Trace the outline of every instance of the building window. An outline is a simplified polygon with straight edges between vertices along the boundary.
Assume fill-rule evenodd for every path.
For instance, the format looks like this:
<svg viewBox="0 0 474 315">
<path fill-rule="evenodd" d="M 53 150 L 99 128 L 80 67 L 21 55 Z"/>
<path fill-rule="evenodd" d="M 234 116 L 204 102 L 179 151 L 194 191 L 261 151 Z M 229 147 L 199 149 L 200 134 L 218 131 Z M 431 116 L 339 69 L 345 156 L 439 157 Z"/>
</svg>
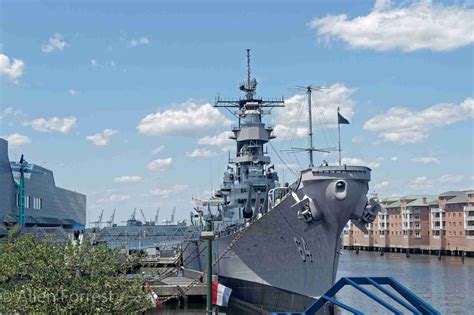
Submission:
<svg viewBox="0 0 474 315">
<path fill-rule="evenodd" d="M 41 210 L 42 208 L 42 198 L 34 198 L 33 201 L 33 209 Z"/>
<path fill-rule="evenodd" d="M 420 234 L 417 230 L 417 232 L 415 232 L 415 236 L 416 238 L 420 238 Z"/>
<path fill-rule="evenodd" d="M 24 198 L 24 204 L 25 208 L 30 208 L 30 197 L 25 195 Z"/>
</svg>

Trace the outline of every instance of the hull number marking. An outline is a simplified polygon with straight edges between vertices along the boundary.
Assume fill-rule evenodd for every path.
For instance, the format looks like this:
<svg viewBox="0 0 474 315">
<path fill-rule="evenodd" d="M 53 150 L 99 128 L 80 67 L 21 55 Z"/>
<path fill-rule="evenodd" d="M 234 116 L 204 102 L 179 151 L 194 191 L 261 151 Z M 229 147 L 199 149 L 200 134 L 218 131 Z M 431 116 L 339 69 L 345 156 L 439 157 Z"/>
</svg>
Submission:
<svg viewBox="0 0 474 315">
<path fill-rule="evenodd" d="M 312 254 L 311 253 L 303 237 L 302 236 L 300 241 L 297 237 L 294 237 L 294 241 L 297 248 L 297 250 L 303 262 L 306 262 L 307 258 L 310 262 L 313 262 Z"/>
</svg>

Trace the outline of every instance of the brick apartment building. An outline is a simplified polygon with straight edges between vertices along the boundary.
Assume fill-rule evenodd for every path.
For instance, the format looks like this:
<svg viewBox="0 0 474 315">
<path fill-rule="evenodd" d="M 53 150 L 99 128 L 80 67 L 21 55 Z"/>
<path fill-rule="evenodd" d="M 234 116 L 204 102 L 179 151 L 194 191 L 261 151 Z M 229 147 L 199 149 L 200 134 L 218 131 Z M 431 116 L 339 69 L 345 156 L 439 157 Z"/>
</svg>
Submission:
<svg viewBox="0 0 474 315">
<path fill-rule="evenodd" d="M 370 250 L 413 251 L 450 253 L 454 251 L 474 252 L 474 191 L 448 191 L 438 196 L 428 195 L 412 195 L 399 198 L 387 198 L 380 200 L 383 209 L 378 215 L 374 222 L 367 227 L 368 233 L 362 231 L 349 222 L 346 226 L 343 233 L 343 247 L 348 248 L 358 248 Z"/>
</svg>

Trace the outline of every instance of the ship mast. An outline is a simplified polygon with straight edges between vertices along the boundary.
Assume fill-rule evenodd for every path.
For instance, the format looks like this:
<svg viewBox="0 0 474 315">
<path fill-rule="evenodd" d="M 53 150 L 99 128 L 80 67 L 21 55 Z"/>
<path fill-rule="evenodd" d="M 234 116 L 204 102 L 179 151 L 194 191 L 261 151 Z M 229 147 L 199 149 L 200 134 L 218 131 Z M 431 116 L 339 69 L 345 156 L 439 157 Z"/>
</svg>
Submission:
<svg viewBox="0 0 474 315">
<path fill-rule="evenodd" d="M 309 130 L 308 134 L 309 138 L 309 146 L 310 150 L 308 151 L 309 155 L 309 167 L 313 167 L 314 166 L 313 157 L 313 149 L 312 151 L 313 145 L 313 139 L 312 118 L 312 87 L 308 85 L 307 90 L 308 107 L 309 127 L 308 131 Z"/>
<path fill-rule="evenodd" d="M 313 152 L 315 151 L 319 152 L 330 153 L 335 148 L 324 148 L 322 149 L 314 148 L 313 143 L 313 136 L 312 113 L 312 91 L 323 91 L 325 87 L 317 86 L 310 85 L 308 86 L 298 86 L 297 89 L 299 90 L 306 91 L 307 95 L 308 113 L 308 140 L 309 148 L 291 148 L 290 152 L 291 151 L 307 151 L 309 159 L 309 168 L 314 167 Z"/>
</svg>

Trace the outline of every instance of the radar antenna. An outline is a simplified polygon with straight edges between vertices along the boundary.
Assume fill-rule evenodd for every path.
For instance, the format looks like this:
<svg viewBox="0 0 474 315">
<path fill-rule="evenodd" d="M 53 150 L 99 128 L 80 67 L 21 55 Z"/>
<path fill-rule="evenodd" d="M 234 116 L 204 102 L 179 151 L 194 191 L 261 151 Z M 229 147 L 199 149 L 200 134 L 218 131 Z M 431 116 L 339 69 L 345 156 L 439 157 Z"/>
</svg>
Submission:
<svg viewBox="0 0 474 315">
<path fill-rule="evenodd" d="M 257 82 L 255 78 L 251 78 L 250 55 L 250 49 L 246 49 L 247 55 L 247 80 L 240 83 L 239 88 L 242 91 L 246 93 L 244 98 L 236 98 L 222 97 L 218 95 L 215 100 L 215 107 L 222 107 L 227 108 L 230 112 L 230 108 L 235 108 L 242 109 L 248 102 L 253 104 L 246 107 L 252 106 L 255 110 L 255 108 L 261 109 L 265 108 L 284 107 L 284 98 L 266 98 L 256 97 L 256 92 Z M 234 115 L 239 117 L 243 113 L 239 111 L 235 113 L 231 111 Z"/>
</svg>

